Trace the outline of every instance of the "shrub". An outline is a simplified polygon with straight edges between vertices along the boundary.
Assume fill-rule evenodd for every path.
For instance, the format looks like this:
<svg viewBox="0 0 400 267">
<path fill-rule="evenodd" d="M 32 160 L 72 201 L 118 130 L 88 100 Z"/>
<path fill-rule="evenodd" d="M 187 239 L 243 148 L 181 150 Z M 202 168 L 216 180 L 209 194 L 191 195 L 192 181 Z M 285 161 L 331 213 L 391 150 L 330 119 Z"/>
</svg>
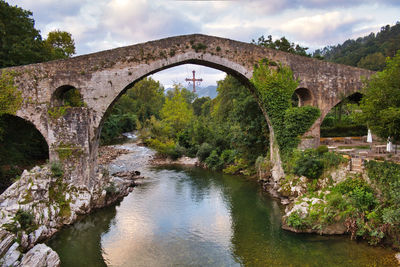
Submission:
<svg viewBox="0 0 400 267">
<path fill-rule="evenodd" d="M 288 226 L 292 227 L 296 229 L 300 229 L 305 227 L 303 220 L 300 215 L 296 210 L 295 212 L 293 212 L 288 216 L 287 221 Z"/>
<path fill-rule="evenodd" d="M 16 221 L 17 221 L 20 223 L 21 229 L 26 230 L 33 226 L 35 223 L 33 214 L 30 212 L 19 209 L 16 214 L 15 217 Z"/>
<path fill-rule="evenodd" d="M 150 147 L 156 150 L 158 154 L 162 157 L 169 157 L 173 159 L 177 159 L 183 155 L 183 148 L 175 144 L 174 141 L 170 140 L 163 142 L 157 139 L 149 139 L 147 142 Z"/>
<path fill-rule="evenodd" d="M 332 152 L 327 152 L 322 155 L 322 159 L 324 167 L 324 169 L 336 168 L 341 164 L 347 161 L 342 155 Z"/>
<path fill-rule="evenodd" d="M 372 192 L 369 192 L 368 188 L 362 187 L 356 187 L 349 194 L 356 208 L 361 211 L 368 211 L 374 208 L 376 204 L 376 200 Z"/>
<path fill-rule="evenodd" d="M 364 191 L 372 193 L 373 191 L 371 187 L 363 180 L 359 178 L 347 178 L 346 180 L 337 184 L 333 190 L 338 192 L 342 194 L 347 194 L 353 191 L 357 188 L 362 188 Z"/>
<path fill-rule="evenodd" d="M 200 161 L 204 162 L 210 155 L 213 149 L 213 148 L 210 144 L 206 143 L 202 143 L 198 150 L 196 155 L 200 160 Z"/>
<path fill-rule="evenodd" d="M 213 170 L 218 170 L 222 169 L 224 164 L 217 152 L 216 150 L 213 150 L 210 155 L 205 161 L 207 167 Z"/>
<path fill-rule="evenodd" d="M 249 167 L 248 165 L 244 159 L 240 158 L 241 159 L 235 159 L 234 163 L 233 163 L 225 168 L 224 170 L 223 168 L 223 172 L 229 174 L 237 174 L 241 172 L 243 172 L 243 170 L 245 170 Z M 247 172 L 246 173 L 242 173 L 246 175 L 249 173 Z"/>
<path fill-rule="evenodd" d="M 106 192 L 106 196 L 113 196 L 117 191 L 117 189 L 114 183 L 109 183 L 111 184 L 104 189 Z"/>
<path fill-rule="evenodd" d="M 12 223 L 8 223 L 3 225 L 4 228 L 9 231 L 15 233 L 19 232 L 21 230 L 26 231 L 28 234 L 33 231 L 37 229 L 37 226 L 34 219 L 34 215 L 31 212 L 20 209 L 16 212 L 16 213 L 13 219 L 12 218 L 13 222 Z"/>
<path fill-rule="evenodd" d="M 221 154 L 221 161 L 225 163 L 223 164 L 227 164 L 226 165 L 234 163 L 236 154 L 237 154 L 235 150 L 224 150 Z"/>
<path fill-rule="evenodd" d="M 323 155 L 325 153 L 329 152 L 329 150 L 327 146 L 326 145 L 323 145 L 319 146 L 316 150 L 316 151 L 319 155 Z"/>
<path fill-rule="evenodd" d="M 326 196 L 328 206 L 334 207 L 341 211 L 343 211 L 346 209 L 347 203 L 343 197 L 343 196 L 341 193 L 337 192 L 332 192 Z"/>
<path fill-rule="evenodd" d="M 363 136 L 367 134 L 368 130 L 366 126 L 364 125 L 337 125 L 333 127 L 321 127 L 321 137 L 337 137 L 356 136 Z"/>
<path fill-rule="evenodd" d="M 59 161 L 55 161 L 51 163 L 51 170 L 52 174 L 54 177 L 59 178 L 63 176 L 64 174 L 64 172 L 62 164 Z"/>
<path fill-rule="evenodd" d="M 300 176 L 304 176 L 311 179 L 317 179 L 322 175 L 324 168 L 323 162 L 315 155 L 312 150 L 307 150 L 301 154 L 300 158 L 297 161 L 294 167 L 294 172 L 295 174 Z"/>
</svg>

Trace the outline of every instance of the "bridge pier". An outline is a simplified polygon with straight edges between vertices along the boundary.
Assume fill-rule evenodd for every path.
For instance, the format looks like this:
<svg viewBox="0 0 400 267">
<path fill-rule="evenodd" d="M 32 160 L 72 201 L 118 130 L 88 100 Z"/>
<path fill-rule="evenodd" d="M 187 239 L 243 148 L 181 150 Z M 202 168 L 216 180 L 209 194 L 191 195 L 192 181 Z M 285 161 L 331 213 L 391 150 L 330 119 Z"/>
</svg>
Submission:
<svg viewBox="0 0 400 267">
<path fill-rule="evenodd" d="M 300 149 L 317 148 L 320 144 L 320 128 L 322 121 L 322 117 L 319 117 L 314 123 L 311 127 L 301 138 L 301 142 L 298 147 Z"/>
<path fill-rule="evenodd" d="M 72 184 L 77 187 L 82 186 L 88 186 L 90 176 L 90 160 L 89 135 L 90 123 L 88 110 L 84 107 L 73 107 L 65 109 L 65 114 L 57 118 L 50 116 L 49 123 L 49 146 L 50 162 L 58 161 L 62 164 L 65 173 L 64 177 Z"/>
</svg>

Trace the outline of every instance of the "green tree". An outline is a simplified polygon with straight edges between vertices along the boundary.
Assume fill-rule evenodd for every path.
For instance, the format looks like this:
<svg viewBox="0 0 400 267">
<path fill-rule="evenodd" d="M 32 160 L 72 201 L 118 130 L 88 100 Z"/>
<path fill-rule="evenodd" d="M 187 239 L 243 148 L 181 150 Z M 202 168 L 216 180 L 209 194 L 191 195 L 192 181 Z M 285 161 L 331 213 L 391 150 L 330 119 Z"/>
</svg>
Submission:
<svg viewBox="0 0 400 267">
<path fill-rule="evenodd" d="M 193 117 L 193 111 L 187 102 L 183 92 L 186 89 L 176 89 L 174 94 L 171 99 L 167 97 L 165 103 L 161 110 L 161 116 L 162 120 L 168 124 L 174 129 L 177 134 L 184 129 L 189 123 Z"/>
<path fill-rule="evenodd" d="M 313 57 L 320 58 L 324 58 L 325 60 L 343 64 L 365 68 L 372 70 L 382 70 L 385 66 L 385 57 L 393 57 L 400 48 L 400 22 L 397 22 L 394 26 L 386 25 L 377 33 L 371 33 L 366 36 L 357 38 L 356 40 L 352 39 L 346 40 L 344 43 L 332 46 L 327 46 L 322 49 L 318 49 L 313 53 Z"/>
<path fill-rule="evenodd" d="M 168 99 L 172 99 L 176 94 L 181 94 L 184 98 L 188 105 L 191 105 L 194 100 L 197 96 L 197 94 L 187 89 L 180 84 L 174 84 L 172 90 L 168 90 L 166 96 Z"/>
<path fill-rule="evenodd" d="M 152 116 L 155 116 L 156 118 L 160 118 L 160 111 L 165 101 L 164 91 L 164 87 L 157 81 L 149 77 L 143 79 L 138 82 L 123 95 L 120 99 L 115 105 L 115 109 L 119 110 L 119 114 L 130 112 L 136 114 L 140 122 L 143 122 L 147 120 Z"/>
<path fill-rule="evenodd" d="M 224 80 L 218 82 L 218 96 L 214 99 L 212 116 L 215 126 L 220 128 L 222 138 L 227 139 L 230 145 L 224 149 L 234 149 L 243 158 L 249 161 L 250 164 L 254 163 L 257 157 L 261 155 L 265 155 L 268 147 L 268 126 L 255 98 L 245 86 L 232 76 L 228 75 Z"/>
<path fill-rule="evenodd" d="M 309 56 L 311 55 L 306 52 L 308 49 L 307 47 L 303 47 L 299 45 L 294 43 L 290 43 L 285 37 L 281 37 L 281 38 L 274 41 L 273 42 L 272 37 L 270 34 L 266 39 L 263 34 L 261 37 L 260 36 L 256 42 L 253 38 L 252 43 L 254 44 L 265 47 L 275 49 L 282 51 L 291 53 L 303 56 Z"/>
<path fill-rule="evenodd" d="M 120 137 L 122 133 L 132 131 L 138 128 L 153 116 L 155 120 L 160 117 L 160 111 L 165 100 L 164 89 L 162 85 L 151 78 L 144 78 L 135 84 L 132 88 L 128 89 L 126 93 L 120 97 L 112 108 L 104 123 L 101 134 L 101 143 L 104 144 L 111 143 Z"/>
<path fill-rule="evenodd" d="M 0 0 L 0 68 L 40 62 L 47 60 L 48 56 L 48 53 L 43 45 L 43 42 L 39 31 L 34 28 L 34 21 L 31 12 L 15 6 L 11 6 L 3 0 Z"/>
<path fill-rule="evenodd" d="M 49 50 L 51 55 L 51 59 L 62 59 L 71 57 L 75 52 L 75 44 L 71 34 L 65 31 L 64 31 L 57 30 L 49 32 L 47 39 L 44 42 L 45 47 Z"/>
<path fill-rule="evenodd" d="M 370 54 L 360 59 L 361 60 L 357 63 L 357 67 L 368 69 L 376 71 L 381 70 L 385 67 L 385 63 L 386 59 L 384 55 L 380 52 L 375 52 L 377 53 Z"/>
<path fill-rule="evenodd" d="M 37 63 L 56 59 L 60 59 L 69 57 L 75 53 L 75 45 L 70 33 L 58 30 L 49 33 L 48 39 L 43 41 L 39 31 L 34 26 L 34 20 L 32 17 L 32 12 L 28 11 L 16 6 L 11 6 L 3 0 L 0 0 L 0 68 Z"/>
<path fill-rule="evenodd" d="M 284 176 L 281 158 L 281 156 L 288 157 L 299 142 L 293 142 L 293 138 L 302 135 L 312 124 L 319 115 L 319 109 L 311 107 L 292 107 L 292 96 L 298 85 L 298 81 L 293 78 L 293 74 L 290 68 L 280 65 L 276 68 L 270 68 L 268 60 L 262 60 L 254 69 L 253 76 L 251 81 L 254 86 L 256 96 L 260 107 L 268 124 L 270 140 L 270 158 L 273 165 L 272 171 L 275 178 L 280 178 Z"/>
<path fill-rule="evenodd" d="M 384 70 L 375 74 L 367 83 L 364 92 L 364 97 L 362 98 L 360 107 L 362 111 L 360 117 L 371 129 L 374 133 L 383 138 L 391 137 L 395 140 L 400 140 L 400 52 L 399 50 L 394 58 L 386 60 L 386 66 Z"/>
<path fill-rule="evenodd" d="M 204 112 L 203 107 L 204 103 L 211 101 L 211 98 L 209 97 L 200 97 L 202 98 L 197 98 L 193 101 L 192 105 L 194 113 L 196 116 L 200 116 L 204 114 Z"/>
</svg>

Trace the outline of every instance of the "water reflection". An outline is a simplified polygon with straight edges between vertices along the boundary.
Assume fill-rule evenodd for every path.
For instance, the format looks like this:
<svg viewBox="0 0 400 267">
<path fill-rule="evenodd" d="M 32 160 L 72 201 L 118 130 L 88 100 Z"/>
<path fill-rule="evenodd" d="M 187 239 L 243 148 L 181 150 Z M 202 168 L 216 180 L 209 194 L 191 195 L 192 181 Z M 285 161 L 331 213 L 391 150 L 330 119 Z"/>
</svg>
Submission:
<svg viewBox="0 0 400 267">
<path fill-rule="evenodd" d="M 105 266 L 104 261 L 111 266 L 292 266 L 394 266 L 394 257 L 391 251 L 349 241 L 347 237 L 327 237 L 312 235 L 300 235 L 284 231 L 280 227 L 281 206 L 267 195 L 262 193 L 258 184 L 240 177 L 211 172 L 196 168 L 169 167 L 169 168 L 147 169 L 143 171 L 150 178 L 138 187 L 117 206 L 99 211 L 60 233 L 49 244 L 60 254 L 63 266 Z"/>
<path fill-rule="evenodd" d="M 63 266 L 107 266 L 104 261 L 103 256 L 103 252 L 101 246 L 101 236 L 109 231 L 110 227 L 115 224 L 116 207 L 114 206 L 95 211 L 91 216 L 87 216 L 73 225 L 67 227 L 58 233 L 54 238 L 49 241 L 49 245 L 54 248 L 55 248 L 60 257 Z"/>
</svg>

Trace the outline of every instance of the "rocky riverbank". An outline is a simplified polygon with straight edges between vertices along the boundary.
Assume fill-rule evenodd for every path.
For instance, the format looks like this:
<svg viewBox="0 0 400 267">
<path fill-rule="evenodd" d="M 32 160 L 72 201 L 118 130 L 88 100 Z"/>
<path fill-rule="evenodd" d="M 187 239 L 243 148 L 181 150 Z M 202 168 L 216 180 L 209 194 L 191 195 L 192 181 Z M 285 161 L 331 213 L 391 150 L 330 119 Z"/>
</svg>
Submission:
<svg viewBox="0 0 400 267">
<path fill-rule="evenodd" d="M 109 173 L 107 167 L 99 168 L 95 184 L 91 189 L 84 187 L 78 187 L 69 183 L 59 167 L 53 166 L 34 167 L 30 172 L 25 170 L 19 179 L 4 192 L 0 196 L 0 266 L 59 266 L 60 262 L 57 253 L 42 243 L 53 235 L 62 227 L 74 223 L 81 216 L 89 213 L 94 209 L 110 205 L 121 199 L 134 189 L 135 180 L 140 178 L 140 172 L 134 171 Z M 120 156 L 130 151 L 109 147 L 100 157 L 102 164 L 106 165 Z"/>
<path fill-rule="evenodd" d="M 282 229 L 298 233 L 314 233 L 322 235 L 337 235 L 348 234 L 351 239 L 366 239 L 370 245 L 382 244 L 393 247 L 397 252 L 399 249 L 398 244 L 397 230 L 386 223 L 379 222 L 373 209 L 382 202 L 383 192 L 375 178 L 369 177 L 366 169 L 361 172 L 351 171 L 351 162 L 346 162 L 325 171 L 319 179 L 310 179 L 303 176 L 289 175 L 275 183 L 270 177 L 271 173 L 258 173 L 264 190 L 280 200 L 285 207 L 284 214 L 282 218 Z M 400 253 L 396 253 L 396 259 L 400 262 Z"/>
<path fill-rule="evenodd" d="M 175 160 L 169 159 L 171 158 L 158 157 L 154 157 L 150 160 L 150 164 L 157 166 L 168 165 L 174 165 L 193 166 L 198 166 L 203 167 L 201 163 L 198 159 L 199 158 L 192 158 L 184 156 Z"/>
</svg>

